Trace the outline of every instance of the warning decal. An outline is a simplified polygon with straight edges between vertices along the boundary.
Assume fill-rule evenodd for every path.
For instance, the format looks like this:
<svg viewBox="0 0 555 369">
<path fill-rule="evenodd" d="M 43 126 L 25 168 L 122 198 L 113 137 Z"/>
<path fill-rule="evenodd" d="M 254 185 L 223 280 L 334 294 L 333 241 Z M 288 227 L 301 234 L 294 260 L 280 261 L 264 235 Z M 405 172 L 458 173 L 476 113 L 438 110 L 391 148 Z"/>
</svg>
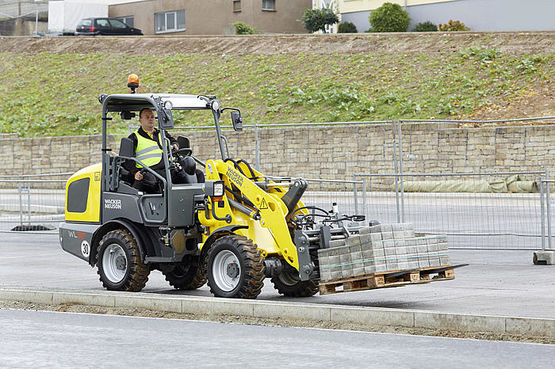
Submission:
<svg viewBox="0 0 555 369">
<path fill-rule="evenodd" d="M 268 209 L 268 205 L 265 199 L 263 197 L 262 200 L 261 200 L 259 208 L 262 209 Z"/>
</svg>

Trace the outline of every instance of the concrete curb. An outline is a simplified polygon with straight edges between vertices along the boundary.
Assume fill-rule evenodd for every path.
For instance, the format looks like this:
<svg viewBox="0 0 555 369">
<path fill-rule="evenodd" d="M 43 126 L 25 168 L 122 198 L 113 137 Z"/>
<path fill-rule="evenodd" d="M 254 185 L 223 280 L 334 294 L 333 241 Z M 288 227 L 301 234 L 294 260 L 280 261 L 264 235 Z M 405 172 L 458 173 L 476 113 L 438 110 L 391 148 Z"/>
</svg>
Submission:
<svg viewBox="0 0 555 369">
<path fill-rule="evenodd" d="M 359 324 L 369 326 L 381 326 L 432 329 L 441 329 L 462 332 L 475 332 L 555 338 L 555 319 L 462 314 L 365 307 L 352 307 L 333 305 L 229 299 L 208 297 L 151 295 L 147 293 L 105 292 L 81 292 L 65 290 L 38 290 L 19 288 L 0 288 L 0 300 L 48 304 L 74 303 L 108 307 L 135 307 L 167 312 L 186 313 L 220 314 L 255 318 L 286 319 L 303 321 L 330 322 L 341 324 Z"/>
</svg>

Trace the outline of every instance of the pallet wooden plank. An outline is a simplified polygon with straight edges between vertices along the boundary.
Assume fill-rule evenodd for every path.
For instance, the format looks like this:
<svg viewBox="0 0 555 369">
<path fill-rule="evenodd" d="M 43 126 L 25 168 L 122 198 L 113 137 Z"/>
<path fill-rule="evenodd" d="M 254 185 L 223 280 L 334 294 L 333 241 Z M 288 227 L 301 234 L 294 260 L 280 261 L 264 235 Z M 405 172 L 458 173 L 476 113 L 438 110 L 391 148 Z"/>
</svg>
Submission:
<svg viewBox="0 0 555 369">
<path fill-rule="evenodd" d="M 399 287 L 414 284 L 423 284 L 438 281 L 451 280 L 455 278 L 454 272 L 454 268 L 448 269 L 449 265 L 441 268 L 424 268 L 417 270 L 409 270 L 402 273 L 387 271 L 389 272 L 375 273 L 352 277 L 342 280 L 337 280 L 322 282 L 319 285 L 319 291 L 321 295 L 338 293 L 360 291 L 381 288 Z"/>
</svg>

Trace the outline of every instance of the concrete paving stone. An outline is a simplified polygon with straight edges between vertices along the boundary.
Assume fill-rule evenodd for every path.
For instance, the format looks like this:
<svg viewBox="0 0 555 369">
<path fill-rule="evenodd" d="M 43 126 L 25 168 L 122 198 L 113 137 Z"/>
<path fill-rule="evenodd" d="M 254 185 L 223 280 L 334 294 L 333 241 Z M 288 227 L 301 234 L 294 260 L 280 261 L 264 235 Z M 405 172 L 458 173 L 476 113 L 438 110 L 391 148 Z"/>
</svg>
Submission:
<svg viewBox="0 0 555 369">
<path fill-rule="evenodd" d="M 329 265 L 336 265 L 340 264 L 340 256 L 338 255 L 334 255 L 336 256 L 330 256 L 329 259 Z"/>
<path fill-rule="evenodd" d="M 352 235 L 346 239 L 346 244 L 347 246 L 351 246 L 360 245 L 361 243 L 361 239 L 359 235 Z"/>
<path fill-rule="evenodd" d="M 344 254 L 340 255 L 340 263 L 342 264 L 346 264 L 351 263 L 352 259 L 351 258 L 351 254 L 349 253 Z"/>
<path fill-rule="evenodd" d="M 486 332 L 505 333 L 505 317 L 472 315 L 464 315 L 443 313 L 421 312 L 414 312 L 414 326 L 417 328 L 440 329 L 447 329 L 459 331 L 478 332 Z"/>
<path fill-rule="evenodd" d="M 149 309 L 158 311 L 175 312 L 182 313 L 182 303 L 180 298 L 169 298 L 167 297 L 161 298 L 146 296 L 121 296 L 117 295 L 115 299 L 115 307 L 133 307 Z"/>
<path fill-rule="evenodd" d="M 303 320 L 330 321 L 331 317 L 331 307 L 313 304 L 309 305 L 291 304 L 281 304 L 261 302 L 258 302 L 253 305 L 253 317 L 270 318 L 275 318 L 290 319 Z"/>
<path fill-rule="evenodd" d="M 348 307 L 335 307 L 331 309 L 331 322 L 348 322 L 359 323 L 371 326 L 389 326 L 414 327 L 414 314 L 411 312 L 401 311 L 390 309 L 352 308 Z"/>
<path fill-rule="evenodd" d="M 376 265 L 374 263 L 370 264 L 371 263 L 366 263 L 364 267 L 364 270 L 366 274 L 371 274 L 376 272 Z"/>
<path fill-rule="evenodd" d="M 387 240 L 392 240 L 393 238 L 393 232 L 391 231 L 386 231 L 381 233 L 382 237 L 382 238 L 384 241 Z"/>
<path fill-rule="evenodd" d="M 359 234 L 362 235 L 366 235 L 372 233 L 370 227 L 363 227 L 359 229 Z"/>
<path fill-rule="evenodd" d="M 404 239 L 405 237 L 405 232 L 400 230 L 396 231 L 393 231 L 393 238 L 396 239 Z"/>
<path fill-rule="evenodd" d="M 53 294 L 52 304 L 74 303 L 86 305 L 91 305 L 113 307 L 115 306 L 115 299 L 114 295 L 98 294 L 86 294 L 78 293 L 62 292 L 58 292 Z"/>
<path fill-rule="evenodd" d="M 364 266 L 360 266 L 356 267 L 353 267 L 353 268 L 352 272 L 353 276 L 358 276 L 366 274 Z"/>
<path fill-rule="evenodd" d="M 345 240 L 331 240 L 330 243 L 330 248 L 332 248 L 344 246 L 346 245 Z"/>
<path fill-rule="evenodd" d="M 540 336 L 555 337 L 555 319 L 528 318 L 508 317 L 507 316 L 506 321 L 505 329 L 507 334 L 527 334 L 535 336 Z"/>
<path fill-rule="evenodd" d="M 362 262 L 363 258 L 363 256 L 362 251 L 358 251 L 356 252 L 352 252 L 351 255 L 351 261 L 354 263 L 358 262 Z"/>
<path fill-rule="evenodd" d="M 329 265 L 329 263 L 330 257 L 326 255 L 326 256 L 319 255 L 318 259 L 319 263 L 320 266 L 325 265 Z"/>
<path fill-rule="evenodd" d="M 398 255 L 396 253 L 396 248 L 394 247 L 388 247 L 384 248 L 385 257 L 390 257 Z"/>
</svg>

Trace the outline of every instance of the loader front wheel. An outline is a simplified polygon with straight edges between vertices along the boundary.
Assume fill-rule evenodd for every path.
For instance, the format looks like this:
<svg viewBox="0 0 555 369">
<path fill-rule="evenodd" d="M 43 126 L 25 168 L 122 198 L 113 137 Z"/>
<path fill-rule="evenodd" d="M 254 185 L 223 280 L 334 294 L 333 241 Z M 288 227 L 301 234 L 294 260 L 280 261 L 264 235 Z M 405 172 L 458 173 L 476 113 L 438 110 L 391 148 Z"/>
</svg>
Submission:
<svg viewBox="0 0 555 369">
<path fill-rule="evenodd" d="M 138 246 L 136 241 L 132 235 L 127 230 L 117 229 L 106 233 L 102 238 L 99 245 L 99 254 L 97 264 L 100 280 L 105 288 L 109 290 L 126 291 L 140 291 L 146 284 L 150 270 L 141 260 Z"/>
<path fill-rule="evenodd" d="M 281 273 L 271 279 L 275 289 L 281 294 L 288 297 L 309 297 L 315 295 L 318 291 L 318 282 L 313 280 L 301 281 L 298 275 L 298 271 L 291 267 L 287 268 Z"/>
<path fill-rule="evenodd" d="M 243 236 L 237 235 L 229 235 L 221 238 L 214 242 L 208 253 L 207 264 L 207 270 L 208 284 L 213 295 L 218 297 L 243 298 L 254 299 L 259 295 L 263 286 L 264 274 L 264 265 L 260 250 L 259 251 L 252 241 Z"/>
<path fill-rule="evenodd" d="M 186 290 L 194 290 L 203 286 L 207 281 L 205 268 L 201 265 L 200 261 L 196 260 L 187 259 L 175 266 L 171 271 L 163 272 L 166 280 L 172 286 L 177 289 Z"/>
</svg>

